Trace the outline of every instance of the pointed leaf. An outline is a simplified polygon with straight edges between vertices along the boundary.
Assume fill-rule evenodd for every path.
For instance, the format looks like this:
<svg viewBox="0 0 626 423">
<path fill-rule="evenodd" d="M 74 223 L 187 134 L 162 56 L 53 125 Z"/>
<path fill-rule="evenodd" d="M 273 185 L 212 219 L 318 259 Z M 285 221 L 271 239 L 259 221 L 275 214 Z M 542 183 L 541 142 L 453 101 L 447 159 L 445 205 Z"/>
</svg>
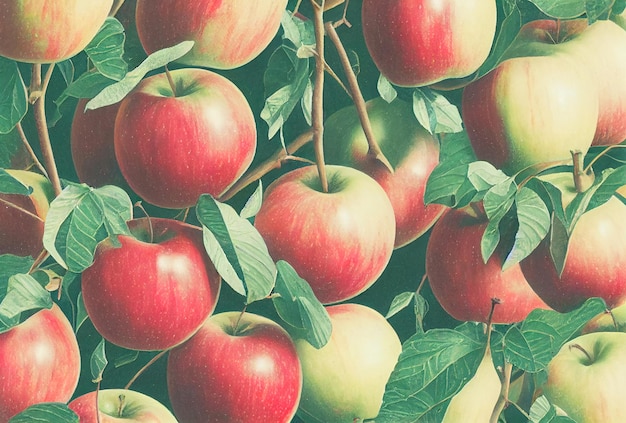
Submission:
<svg viewBox="0 0 626 423">
<path fill-rule="evenodd" d="M 416 333 L 425 333 L 423 323 L 425 317 L 429 310 L 429 304 L 425 298 L 421 295 L 416 295 L 414 299 L 414 311 L 416 318 Z"/>
<path fill-rule="evenodd" d="M 6 294 L 0 303 L 0 333 L 7 331 L 16 325 L 20 323 L 20 317 L 23 312 L 39 310 L 44 308 L 49 309 L 54 305 L 49 293 L 31 276 L 26 274 L 17 274 L 9 278 Z"/>
<path fill-rule="evenodd" d="M 19 123 L 26 114 L 28 106 L 26 87 L 16 62 L 0 56 L 0 134 L 6 134 L 12 131 L 16 124 Z"/>
<path fill-rule="evenodd" d="M 378 79 L 377 88 L 379 95 L 388 103 L 390 103 L 396 99 L 398 94 L 396 90 L 386 77 L 381 74 Z"/>
<path fill-rule="evenodd" d="M 25 257 L 21 257 L 9 254 L 0 255 L 0 299 L 4 297 L 8 287 L 9 278 L 18 274 L 28 274 L 34 262 L 33 258 L 29 256 Z"/>
<path fill-rule="evenodd" d="M 501 239 L 500 228 L 500 223 L 505 216 L 509 211 L 514 203 L 517 190 L 517 186 L 513 178 L 507 178 L 491 187 L 485 194 L 483 200 L 483 206 L 489 222 L 485 231 L 481 239 L 481 252 L 483 260 L 486 263 L 494 252 Z"/>
<path fill-rule="evenodd" d="M 263 185 L 260 179 L 258 185 L 253 194 L 249 198 L 240 213 L 240 217 L 247 219 L 254 217 L 260 209 L 262 203 L 263 193 Z"/>
<path fill-rule="evenodd" d="M 8 194 L 29 195 L 32 193 L 32 188 L 25 185 L 7 172 L 5 169 L 0 169 L 0 193 L 4 194 Z"/>
<path fill-rule="evenodd" d="M 428 88 L 418 88 L 414 90 L 413 99 L 413 109 L 416 117 L 420 124 L 432 134 L 447 133 L 457 133 L 463 131 L 461 116 L 456 106 L 450 103 L 448 99 L 442 95 Z"/>
<path fill-rule="evenodd" d="M 108 365 L 108 361 L 106 355 L 106 348 L 105 350 L 106 343 L 104 339 L 101 340 L 93 352 L 90 358 L 90 369 L 93 383 L 97 383 L 102 380 L 102 376 L 107 365 Z"/>
<path fill-rule="evenodd" d="M 123 26 L 118 20 L 112 17 L 108 17 L 96 35 L 85 49 L 86 53 L 97 70 L 106 77 L 116 81 L 120 80 L 126 75 L 128 67 L 127 63 L 123 59 L 125 35 Z"/>
<path fill-rule="evenodd" d="M 569 19 L 577 17 L 583 14 L 586 10 L 585 6 L 586 2 L 581 0 L 562 0 L 558 1 L 550 0 L 529 0 L 534 4 L 545 14 L 551 17 L 561 19 Z"/>
<path fill-rule="evenodd" d="M 29 407 L 13 417 L 9 421 L 9 423 L 79 423 L 79 418 L 66 404 L 60 403 L 39 403 Z"/>
<path fill-rule="evenodd" d="M 393 299 L 385 318 L 388 319 L 396 314 L 405 308 L 409 306 L 415 297 L 415 292 L 404 292 L 397 295 Z"/>
</svg>

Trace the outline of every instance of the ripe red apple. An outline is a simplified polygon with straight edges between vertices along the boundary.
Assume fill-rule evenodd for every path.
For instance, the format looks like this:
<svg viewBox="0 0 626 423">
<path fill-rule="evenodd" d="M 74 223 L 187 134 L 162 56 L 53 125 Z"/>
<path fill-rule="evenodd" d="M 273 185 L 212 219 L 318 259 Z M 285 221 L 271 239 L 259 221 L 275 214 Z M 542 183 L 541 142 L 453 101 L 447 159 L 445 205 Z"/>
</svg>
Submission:
<svg viewBox="0 0 626 423">
<path fill-rule="evenodd" d="M 44 222 L 50 203 L 54 197 L 54 193 L 50 181 L 42 175 L 29 171 L 8 169 L 7 173 L 26 185 L 32 187 L 33 191 L 29 196 L 14 194 L 0 194 L 0 254 L 11 254 L 21 256 L 32 256 L 36 258 L 43 250 L 43 242 Z"/>
<path fill-rule="evenodd" d="M 113 0 L 25 0 L 17 2 L 13 0 L 0 0 L 0 8 L 3 12 L 0 16 L 0 55 L 22 62 L 37 63 L 48 63 L 57 62 L 70 58 L 83 50 L 96 34 L 104 22 L 113 4 Z"/>
<path fill-rule="evenodd" d="M 598 119 L 598 93 L 591 71 L 563 45 L 550 45 L 550 50 L 541 55 L 534 55 L 530 47 L 526 57 L 516 57 L 505 60 L 489 73 L 464 88 L 462 100 L 462 115 L 469 139 L 478 158 L 489 162 L 508 173 L 512 174 L 536 164 L 570 159 L 572 150 L 588 151 L 594 136 Z"/>
<path fill-rule="evenodd" d="M 43 402 L 68 402 L 77 387 L 81 362 L 78 344 L 70 323 L 56 303 L 52 308 L 39 310 L 19 325 L 0 335 L 0 421 L 5 422 L 31 405 Z"/>
<path fill-rule="evenodd" d="M 205 252 L 200 229 L 175 220 L 154 218 L 129 221 L 129 226 L 134 236 L 118 236 L 121 247 L 117 247 L 110 241 L 103 242 L 97 248 L 93 264 L 82 273 L 82 292 L 86 310 L 95 327 L 104 338 L 117 345 L 134 350 L 163 350 L 179 344 L 190 337 L 214 310 L 220 289 L 221 280 Z"/>
<path fill-rule="evenodd" d="M 116 116 L 119 109 L 120 103 L 92 110 L 84 109 L 89 99 L 80 99 L 77 105 L 73 119 L 71 130 L 71 151 L 73 161 L 79 180 L 93 187 L 100 187 L 106 185 L 126 186 L 127 185 L 116 161 L 114 143 L 114 131 Z"/>
<path fill-rule="evenodd" d="M 626 47 L 626 32 L 615 23 L 608 20 L 599 20 L 590 25 L 586 18 L 558 22 L 553 20 L 540 20 L 532 21 L 523 26 L 511 47 L 507 51 L 505 58 L 531 54 L 536 55 L 552 55 L 556 49 L 573 55 L 587 68 L 592 72 L 594 83 L 598 91 L 599 111 L 596 131 L 593 141 L 594 145 L 618 144 L 626 138 L 626 79 L 622 78 L 626 71 L 626 55 L 622 54 Z"/>
<path fill-rule="evenodd" d="M 255 219 L 255 226 L 263 237 L 273 260 L 284 260 L 290 263 L 300 276 L 309 283 L 318 299 L 323 303 L 335 303 L 354 297 L 372 285 L 385 269 L 393 250 L 395 235 L 395 221 L 393 209 L 385 192 L 372 178 L 357 170 L 342 166 L 326 166 L 330 192 L 323 192 L 316 166 L 308 166 L 290 172 L 277 179 L 267 188 L 262 205 Z"/>
<path fill-rule="evenodd" d="M 171 46 L 187 40 L 194 40 L 195 44 L 191 52 L 178 61 L 182 64 L 220 69 L 231 69 L 244 65 L 259 55 L 268 45 L 277 33 L 281 18 L 286 8 L 287 0 L 230 0 L 226 2 L 219 0 L 199 0 L 191 2 L 186 0 L 138 0 L 136 12 L 137 29 L 142 44 L 147 53 Z"/>
<path fill-rule="evenodd" d="M 626 206 L 617 197 L 612 197 L 608 202 L 582 215 L 570 236 L 565 266 L 560 278 L 551 257 L 549 240 L 545 239 L 521 264 L 521 268 L 529 283 L 541 298 L 555 310 L 563 312 L 569 311 L 579 306 L 590 297 L 602 297 L 610 308 L 626 302 Z M 559 186 L 563 195 L 564 206 L 570 203 L 576 193 L 571 173 L 559 173 L 541 177 Z M 626 188 L 621 188 L 620 192 L 626 193 Z"/>
<path fill-rule="evenodd" d="M 294 345 L 286 331 L 270 319 L 250 313 L 228 312 L 212 316 L 191 339 L 170 352 L 167 367 L 168 392 L 175 414 L 182 423 L 224 423 L 262 422 L 289 423 L 295 414 L 300 397 L 302 385 L 302 371 Z"/>
<path fill-rule="evenodd" d="M 385 156 L 394 168 L 393 174 L 379 161 L 368 154 L 368 144 L 355 108 L 347 107 L 335 113 L 326 120 L 324 133 L 326 157 L 328 163 L 350 166 L 362 171 L 376 180 L 386 192 L 394 209 L 396 221 L 395 247 L 399 248 L 415 240 L 429 229 L 443 212 L 445 206 L 434 204 L 428 206 L 424 204 L 424 194 L 427 181 L 433 169 L 439 162 L 439 145 L 437 140 L 418 123 L 409 104 L 399 99 L 389 103 L 380 98 L 367 101 L 366 106 L 376 140 Z"/>
<path fill-rule="evenodd" d="M 174 93 L 165 74 L 154 75 L 144 80 L 123 101 L 116 117 L 114 140 L 116 157 L 123 175 L 132 189 L 146 201 L 160 207 L 169 208 L 184 208 L 194 206 L 201 194 L 210 194 L 216 197 L 225 191 L 249 166 L 254 156 L 256 145 L 256 129 L 254 117 L 246 98 L 232 82 L 217 74 L 203 69 L 181 69 L 170 72 L 176 89 Z M 171 13 L 179 19 L 179 13 Z"/>
<path fill-rule="evenodd" d="M 364 0 L 362 7 L 362 24 L 366 45 L 376 65 L 384 76 L 393 84 L 411 87 L 431 85 L 440 81 L 465 77 L 475 72 L 488 56 L 495 36 L 497 15 L 496 1 L 492 0 L 398 0 L 391 2 L 376 0 Z"/>
<path fill-rule="evenodd" d="M 502 271 L 504 245 L 500 245 L 485 264 L 481 253 L 480 242 L 488 222 L 484 214 L 475 212 L 470 208 L 463 209 L 451 209 L 444 214 L 433 227 L 426 250 L 426 273 L 433 293 L 445 311 L 457 320 L 487 322 L 493 298 L 499 299 L 502 303 L 496 307 L 493 316 L 493 323 L 508 324 L 523 320 L 535 308 L 548 308 L 531 288 L 522 273 L 518 263 Z"/>
<path fill-rule="evenodd" d="M 401 344 L 397 334 L 384 317 L 374 310 L 364 305 L 348 303 L 326 307 L 333 327 L 330 341 L 318 351 L 303 339 L 297 339 L 295 343 L 302 364 L 303 374 L 303 386 L 298 415 L 306 422 L 352 422 L 376 418 L 381 407 L 385 386 L 402 350 Z"/>
<path fill-rule="evenodd" d="M 68 406 L 77 414 L 81 423 L 178 423 L 175 417 L 163 404 L 143 393 L 126 389 L 107 389 L 98 391 L 98 397 L 97 401 L 99 414 L 96 410 L 96 391 L 85 394 L 71 401 Z"/>
</svg>

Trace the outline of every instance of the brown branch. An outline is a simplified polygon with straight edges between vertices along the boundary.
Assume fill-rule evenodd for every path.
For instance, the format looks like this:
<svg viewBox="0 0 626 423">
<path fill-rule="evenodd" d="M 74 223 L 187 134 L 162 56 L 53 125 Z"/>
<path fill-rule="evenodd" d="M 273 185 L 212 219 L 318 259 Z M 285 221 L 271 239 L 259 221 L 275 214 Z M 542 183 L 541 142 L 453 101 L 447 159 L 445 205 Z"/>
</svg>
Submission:
<svg viewBox="0 0 626 423">
<path fill-rule="evenodd" d="M 323 192 L 329 191 L 324 159 L 323 142 L 324 127 L 323 118 L 323 106 L 325 67 L 324 50 L 324 45 L 325 39 L 323 17 L 325 1 L 323 0 L 319 4 L 314 0 L 310 0 L 314 11 L 314 25 L 317 53 L 315 57 L 316 61 L 315 82 L 312 104 L 312 116 L 313 138 L 317 168 Z"/>
<path fill-rule="evenodd" d="M 359 86 L 356 75 L 353 70 L 347 53 L 332 23 L 325 24 L 326 32 L 336 48 L 346 75 L 348 79 L 348 83 L 357 112 L 364 132 L 368 142 L 369 149 L 367 154 L 378 160 L 383 164 L 393 173 L 393 168 L 392 166 L 381 150 L 376 140 L 367 111 L 366 104 Z"/>
<path fill-rule="evenodd" d="M 247 172 L 226 191 L 219 197 L 219 201 L 227 201 L 247 186 L 261 178 L 271 171 L 280 167 L 283 161 L 303 146 L 312 141 L 313 137 L 313 130 L 309 129 L 294 140 L 285 149 L 281 149 L 276 152 L 270 157 L 251 170 Z"/>
<path fill-rule="evenodd" d="M 168 349 L 160 352 L 156 355 L 143 366 L 131 379 L 126 385 L 123 389 L 129 389 L 134 382 L 152 365 L 162 357 L 170 350 Z"/>
</svg>

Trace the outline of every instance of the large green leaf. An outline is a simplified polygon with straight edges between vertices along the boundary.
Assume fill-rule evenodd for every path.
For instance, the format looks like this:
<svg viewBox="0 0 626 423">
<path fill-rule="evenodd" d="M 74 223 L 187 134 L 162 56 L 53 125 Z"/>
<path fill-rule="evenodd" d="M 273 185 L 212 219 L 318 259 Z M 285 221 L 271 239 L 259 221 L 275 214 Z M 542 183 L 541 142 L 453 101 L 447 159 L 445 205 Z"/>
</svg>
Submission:
<svg viewBox="0 0 626 423">
<path fill-rule="evenodd" d="M 25 115 L 28 109 L 28 105 L 26 88 L 17 64 L 15 61 L 0 56 L 0 134 L 6 134 L 12 131 L 16 124 L 20 122 Z"/>
<path fill-rule="evenodd" d="M 85 49 L 86 53 L 97 70 L 104 76 L 110 79 L 117 81 L 121 80 L 127 73 L 128 65 L 123 59 L 125 35 L 123 26 L 116 18 L 108 17 L 105 22 L 96 35 Z"/>
<path fill-rule="evenodd" d="M 66 404 L 60 403 L 40 403 L 31 406 L 9 420 L 9 423 L 79 423 L 79 418 Z"/>
<path fill-rule="evenodd" d="M 53 303 L 49 293 L 31 276 L 26 274 L 16 274 L 9 278 L 6 294 L 0 303 L 0 333 L 4 332 L 19 324 L 21 315 L 24 312 L 37 310 L 45 308 L 48 309 L 52 307 Z"/>
</svg>

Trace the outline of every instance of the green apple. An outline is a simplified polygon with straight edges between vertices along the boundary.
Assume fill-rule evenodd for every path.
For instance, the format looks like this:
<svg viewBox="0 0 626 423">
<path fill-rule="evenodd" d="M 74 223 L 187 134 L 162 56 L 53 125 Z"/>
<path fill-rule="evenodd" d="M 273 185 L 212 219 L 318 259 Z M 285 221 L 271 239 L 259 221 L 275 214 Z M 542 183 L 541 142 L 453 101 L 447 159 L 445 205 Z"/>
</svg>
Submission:
<svg viewBox="0 0 626 423">
<path fill-rule="evenodd" d="M 623 362 L 626 355 L 626 333 L 618 332 L 600 332 L 582 335 L 566 343 L 549 363 L 547 370 L 547 381 L 542 388 L 547 399 L 556 406 L 560 408 L 578 423 L 614 423 L 626 421 L 626 408 L 623 403 L 623 396 L 626 389 L 626 367 Z"/>
<path fill-rule="evenodd" d="M 385 386 L 401 352 L 401 344 L 395 331 L 382 315 L 370 308 L 363 305 L 346 303 L 327 307 L 332 324 L 332 333 L 329 342 L 320 349 L 316 349 L 303 339 L 297 339 L 295 343 L 302 364 L 303 378 L 303 387 L 298 414 L 305 422 L 334 423 L 352 422 L 358 419 L 371 419 L 377 416 L 382 403 Z"/>
<path fill-rule="evenodd" d="M 68 406 L 79 416 L 80 422 L 89 423 L 178 423 L 173 414 L 161 403 L 149 396 L 139 392 L 126 389 L 105 389 L 98 392 L 94 391 L 83 395 L 70 402 Z M 96 403 L 98 407 L 98 413 L 96 409 Z"/>
</svg>

